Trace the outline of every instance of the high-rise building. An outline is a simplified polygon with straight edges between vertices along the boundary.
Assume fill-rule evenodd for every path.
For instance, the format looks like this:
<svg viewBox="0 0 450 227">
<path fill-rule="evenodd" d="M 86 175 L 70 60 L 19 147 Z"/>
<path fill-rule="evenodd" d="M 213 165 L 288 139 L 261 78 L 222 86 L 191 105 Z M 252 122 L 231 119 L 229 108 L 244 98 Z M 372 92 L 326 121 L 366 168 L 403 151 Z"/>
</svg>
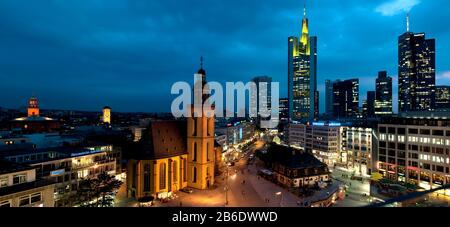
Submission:
<svg viewBox="0 0 450 227">
<path fill-rule="evenodd" d="M 287 98 L 280 98 L 279 101 L 279 116 L 280 122 L 288 122 L 289 120 L 289 99 Z"/>
<path fill-rule="evenodd" d="M 435 105 L 436 109 L 450 109 L 450 86 L 436 86 L 436 94 Z"/>
<path fill-rule="evenodd" d="M 294 36 L 288 37 L 288 88 L 290 119 L 294 121 L 306 121 L 315 119 L 316 106 L 315 102 L 316 98 L 317 84 L 317 37 L 310 37 L 309 35 L 308 20 L 306 16 L 306 7 L 305 7 L 303 20 L 302 21 L 302 32 L 299 38 Z"/>
<path fill-rule="evenodd" d="M 332 115 L 333 111 L 333 84 L 330 80 L 326 80 L 325 83 L 325 110 L 326 114 Z"/>
<path fill-rule="evenodd" d="M 357 118 L 359 115 L 359 79 L 352 79 L 348 80 L 342 81 L 339 80 L 333 83 L 333 117 L 340 119 L 343 118 Z"/>
<path fill-rule="evenodd" d="M 381 71 L 378 73 L 378 77 L 376 80 L 376 88 L 375 109 L 375 114 L 378 116 L 382 116 L 391 115 L 393 114 L 392 97 L 392 77 L 387 76 L 387 72 L 385 71 Z"/>
<path fill-rule="evenodd" d="M 435 89 L 435 39 L 425 39 L 425 33 L 412 33 L 409 29 L 409 14 L 407 17 L 407 31 L 399 37 L 398 44 L 398 73 L 399 79 L 398 84 L 399 112 L 418 111 L 428 111 L 434 109 Z"/>
<path fill-rule="evenodd" d="M 260 124 L 261 120 L 270 120 L 270 116 L 268 117 L 262 117 L 262 110 L 265 108 L 266 111 L 269 111 L 265 114 L 269 113 L 270 115 L 271 107 L 271 88 L 272 78 L 268 76 L 260 76 L 252 79 L 252 81 L 256 84 L 257 92 L 256 97 L 252 97 L 256 102 L 256 106 L 250 108 L 257 108 L 253 110 L 256 111 L 257 115 L 257 123 Z M 267 85 L 266 88 L 267 93 L 265 92 L 260 92 L 262 91 L 260 86 L 265 83 Z M 260 104 L 266 105 L 265 107 Z M 259 102 L 262 101 L 262 103 Z"/>
<path fill-rule="evenodd" d="M 103 123 L 107 124 L 111 124 L 111 108 L 109 106 L 105 106 L 103 109 L 103 114 L 102 119 Z"/>
<path fill-rule="evenodd" d="M 368 91 L 367 94 L 367 117 L 370 118 L 376 117 L 375 116 L 375 101 L 376 103 L 375 96 L 375 91 Z"/>
</svg>

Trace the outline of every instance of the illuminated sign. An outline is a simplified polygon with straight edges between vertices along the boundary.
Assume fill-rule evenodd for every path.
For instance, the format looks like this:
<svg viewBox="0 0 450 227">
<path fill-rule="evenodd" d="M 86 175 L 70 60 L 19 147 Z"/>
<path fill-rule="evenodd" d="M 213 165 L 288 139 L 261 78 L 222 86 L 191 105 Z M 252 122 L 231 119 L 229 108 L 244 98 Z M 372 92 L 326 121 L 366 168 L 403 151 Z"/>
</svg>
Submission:
<svg viewBox="0 0 450 227">
<path fill-rule="evenodd" d="M 73 153 L 72 152 L 71 157 L 81 156 L 91 154 L 102 152 L 101 150 L 93 150 L 89 151 L 85 151 L 77 153 Z"/>
<path fill-rule="evenodd" d="M 65 173 L 65 169 L 59 169 L 61 170 L 56 170 L 51 172 L 50 175 L 53 176 L 61 175 L 61 174 Z"/>
</svg>

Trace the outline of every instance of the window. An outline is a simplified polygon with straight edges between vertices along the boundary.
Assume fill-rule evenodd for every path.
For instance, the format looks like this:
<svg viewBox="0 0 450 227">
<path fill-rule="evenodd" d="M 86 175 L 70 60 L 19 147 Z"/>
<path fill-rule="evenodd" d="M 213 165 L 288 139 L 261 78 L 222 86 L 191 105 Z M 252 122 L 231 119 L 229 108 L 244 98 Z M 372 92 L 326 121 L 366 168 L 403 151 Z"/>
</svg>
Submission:
<svg viewBox="0 0 450 227">
<path fill-rule="evenodd" d="M 34 193 L 36 194 L 32 194 L 31 197 L 31 203 L 35 203 L 41 201 L 41 193 Z"/>
<path fill-rule="evenodd" d="M 408 133 L 411 134 L 418 134 L 418 129 L 416 129 L 410 128 L 409 130 L 408 128 Z"/>
<path fill-rule="evenodd" d="M 26 196 L 20 197 L 19 200 L 19 206 L 25 206 L 30 204 L 30 199 L 28 195 Z"/>
<path fill-rule="evenodd" d="M 175 161 L 173 161 L 173 176 L 174 182 L 178 182 L 177 167 L 177 162 Z"/>
<path fill-rule="evenodd" d="M 144 190 L 145 192 L 149 192 L 150 190 L 150 180 L 151 182 L 150 175 L 151 177 L 150 172 L 150 166 L 149 164 L 145 164 L 144 167 Z"/>
<path fill-rule="evenodd" d="M 21 174 L 19 175 L 14 175 L 13 179 L 13 183 L 14 185 L 17 184 L 25 183 L 26 181 L 26 174 Z"/>
<path fill-rule="evenodd" d="M 166 165 L 165 163 L 161 163 L 160 166 L 160 187 L 158 188 L 162 189 L 165 189 L 166 187 Z"/>
<path fill-rule="evenodd" d="M 193 161 L 197 161 L 197 144 L 198 143 L 194 142 L 193 151 Z"/>
<path fill-rule="evenodd" d="M 0 203 L 0 208 L 3 207 L 11 207 L 11 205 L 10 201 L 3 201 L 1 202 Z"/>
<path fill-rule="evenodd" d="M 209 149 L 209 143 L 206 143 L 206 151 L 207 161 L 210 161 L 210 155 L 209 152 L 210 154 Z"/>
<path fill-rule="evenodd" d="M 7 187 L 8 185 L 8 176 L 3 176 L 1 177 L 0 178 L 0 188 L 3 187 Z"/>
<path fill-rule="evenodd" d="M 430 130 L 428 129 L 421 129 L 420 132 L 421 135 L 430 135 Z"/>
<path fill-rule="evenodd" d="M 183 182 L 187 182 L 187 170 L 186 168 L 187 164 L 187 160 L 185 159 L 183 159 L 183 169 L 182 167 L 183 171 Z"/>
<path fill-rule="evenodd" d="M 197 181 L 197 171 L 196 167 L 193 167 L 193 182 L 196 183 Z"/>
</svg>

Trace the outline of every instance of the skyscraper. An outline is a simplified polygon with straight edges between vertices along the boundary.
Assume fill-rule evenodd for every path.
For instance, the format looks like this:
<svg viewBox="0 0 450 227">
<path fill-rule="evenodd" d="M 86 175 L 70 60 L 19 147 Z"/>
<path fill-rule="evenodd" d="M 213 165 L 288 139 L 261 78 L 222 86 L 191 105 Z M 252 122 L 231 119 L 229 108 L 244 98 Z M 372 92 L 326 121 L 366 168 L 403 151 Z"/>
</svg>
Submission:
<svg viewBox="0 0 450 227">
<path fill-rule="evenodd" d="M 450 86 L 436 86 L 436 96 L 435 105 L 436 109 L 449 109 L 450 111 Z"/>
<path fill-rule="evenodd" d="M 359 113 L 359 79 L 351 79 L 349 80 L 341 81 L 339 80 L 333 83 L 333 117 L 340 119 L 343 118 L 354 118 L 358 117 Z"/>
<path fill-rule="evenodd" d="M 367 94 L 367 115 L 366 117 L 370 118 L 375 117 L 375 101 L 376 103 L 375 96 L 375 91 L 368 91 Z"/>
<path fill-rule="evenodd" d="M 288 88 L 290 119 L 294 121 L 304 121 L 313 120 L 318 109 L 314 108 L 317 106 L 315 102 L 318 97 L 316 97 L 317 85 L 317 37 L 310 37 L 309 35 L 308 20 L 306 16 L 306 6 L 304 12 L 304 16 L 302 22 L 302 30 L 300 37 L 292 36 L 288 38 Z"/>
<path fill-rule="evenodd" d="M 326 114 L 327 114 L 331 115 L 333 112 L 333 84 L 330 80 L 326 80 L 325 83 L 325 110 Z"/>
<path fill-rule="evenodd" d="M 387 72 L 385 71 L 381 71 L 378 73 L 378 77 L 376 80 L 376 91 L 375 110 L 375 114 L 378 116 L 382 116 L 391 115 L 393 114 L 392 97 L 392 77 L 387 76 Z"/>
<path fill-rule="evenodd" d="M 271 107 L 271 88 L 272 78 L 268 76 L 259 76 L 252 79 L 252 80 L 256 85 L 256 86 L 258 93 L 256 97 L 252 97 L 256 102 L 257 123 L 260 125 L 261 120 L 270 120 L 270 117 L 261 117 L 262 111 L 263 106 L 260 105 L 260 100 L 266 105 L 265 107 L 267 111 L 270 111 L 267 113 L 270 113 Z M 260 86 L 264 83 L 268 84 L 267 85 L 266 88 L 267 89 L 267 93 L 261 92 Z"/>
<path fill-rule="evenodd" d="M 288 122 L 289 118 L 289 100 L 286 98 L 280 98 L 279 101 L 279 116 L 280 122 Z"/>
<path fill-rule="evenodd" d="M 399 37 L 398 44 L 398 73 L 399 79 L 398 84 L 399 112 L 418 111 L 426 111 L 434 109 L 435 91 L 435 39 L 425 39 L 425 33 L 412 33 L 409 29 L 409 14 L 407 17 L 407 31 Z"/>
</svg>

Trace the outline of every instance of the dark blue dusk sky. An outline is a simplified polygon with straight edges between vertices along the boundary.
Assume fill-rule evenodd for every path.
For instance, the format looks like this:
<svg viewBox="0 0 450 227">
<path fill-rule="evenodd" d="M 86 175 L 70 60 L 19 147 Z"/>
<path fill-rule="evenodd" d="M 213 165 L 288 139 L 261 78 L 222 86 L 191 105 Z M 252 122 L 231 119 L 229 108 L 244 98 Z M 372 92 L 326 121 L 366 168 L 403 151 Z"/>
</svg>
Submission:
<svg viewBox="0 0 450 227">
<path fill-rule="evenodd" d="M 170 87 L 177 81 L 193 82 L 193 75 L 199 67 L 199 56 L 204 55 L 208 79 L 223 82 L 247 81 L 258 75 L 268 75 L 281 83 L 281 96 L 287 96 L 287 36 L 299 34 L 304 0 L 129 0 L 94 0 L 64 1 L 54 0 L 30 1 L 2 0 L 0 6 L 0 107 L 16 108 L 24 105 L 33 93 L 39 98 L 42 108 L 90 110 L 99 110 L 107 104 L 117 111 L 169 111 L 171 102 Z M 321 94 L 321 111 L 324 105 L 324 79 L 335 79 L 360 78 L 362 100 L 367 90 L 374 90 L 374 79 L 378 71 L 385 70 L 394 78 L 394 97 L 396 102 L 397 84 L 397 39 L 405 30 L 405 13 L 411 10 L 411 31 L 416 32 L 426 32 L 427 37 L 436 38 L 437 60 L 437 84 L 450 84 L 450 2 L 446 0 L 316 0 L 307 2 L 311 35 L 318 35 L 318 81 Z"/>
</svg>

